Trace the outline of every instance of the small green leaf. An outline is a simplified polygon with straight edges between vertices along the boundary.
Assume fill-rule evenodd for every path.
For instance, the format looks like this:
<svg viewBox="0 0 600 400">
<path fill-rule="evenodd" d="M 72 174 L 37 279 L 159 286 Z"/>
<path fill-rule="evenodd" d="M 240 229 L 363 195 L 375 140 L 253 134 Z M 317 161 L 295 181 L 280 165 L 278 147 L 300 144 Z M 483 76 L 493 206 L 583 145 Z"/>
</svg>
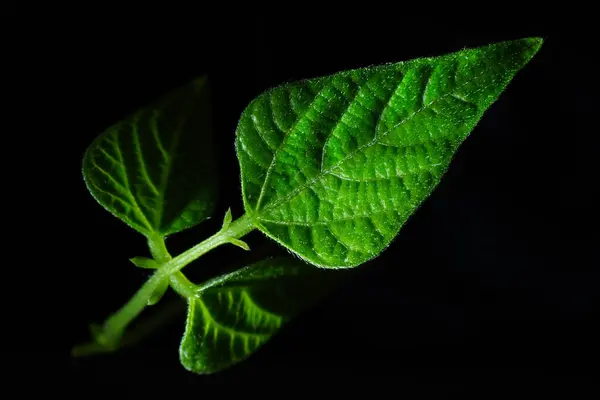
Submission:
<svg viewBox="0 0 600 400">
<path fill-rule="evenodd" d="M 165 279 L 157 288 L 149 299 L 148 298 L 147 304 L 150 306 L 157 304 L 162 298 L 168 289 L 169 287 L 169 280 Z"/>
<path fill-rule="evenodd" d="M 317 266 L 336 268 L 357 266 L 379 255 L 390 243 L 407 220 L 433 191 L 449 166 L 455 152 L 519 70 L 528 63 L 542 45 L 542 38 L 525 38 L 462 51 L 433 58 L 422 58 L 409 61 L 347 71 L 324 77 L 286 84 L 267 91 L 252 101 L 241 115 L 236 138 L 236 150 L 240 165 L 244 207 L 258 229 L 305 260 Z"/>
<path fill-rule="evenodd" d="M 231 209 L 229 208 L 226 213 L 224 217 L 224 218 L 221 230 L 228 228 L 232 221 L 232 216 Z"/>
<path fill-rule="evenodd" d="M 134 257 L 130 259 L 131 262 L 138 267 L 146 269 L 156 269 L 160 267 L 160 264 L 154 260 L 149 258 L 138 256 L 139 257 Z"/>
<path fill-rule="evenodd" d="M 250 251 L 249 245 L 240 239 L 232 238 L 228 240 L 230 243 L 243 249 L 247 251 Z"/>
<path fill-rule="evenodd" d="M 315 268 L 290 256 L 262 261 L 227 275 L 214 279 L 197 299 L 189 299 L 186 329 L 180 348 L 180 361 L 186 369 L 201 374 L 215 373 L 245 359 L 261 347 L 290 319 L 317 301 L 331 286 L 331 272 Z"/>
<path fill-rule="evenodd" d="M 211 125 L 208 92 L 206 78 L 200 78 L 169 94 L 155 103 L 138 111 L 124 120 L 110 127 L 96 139 L 86 151 L 83 162 L 83 174 L 86 185 L 93 196 L 102 206 L 134 229 L 148 237 L 152 235 L 162 237 L 191 227 L 206 219 L 213 211 L 216 194 L 216 176 L 211 155 Z"/>
</svg>

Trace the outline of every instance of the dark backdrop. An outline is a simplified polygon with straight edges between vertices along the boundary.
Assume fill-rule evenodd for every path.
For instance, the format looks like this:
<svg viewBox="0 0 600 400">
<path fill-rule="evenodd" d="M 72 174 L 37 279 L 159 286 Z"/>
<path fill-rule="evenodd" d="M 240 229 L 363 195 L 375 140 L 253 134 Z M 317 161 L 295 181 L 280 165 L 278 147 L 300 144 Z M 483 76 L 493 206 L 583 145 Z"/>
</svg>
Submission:
<svg viewBox="0 0 600 400">
<path fill-rule="evenodd" d="M 302 383 L 336 375 L 357 378 L 376 375 L 399 384 L 422 381 L 426 387 L 437 384 L 461 385 L 499 376 L 510 386 L 513 378 L 539 376 L 593 376 L 598 354 L 596 343 L 599 336 L 593 304 L 599 288 L 597 237 L 590 220 L 598 197 L 594 195 L 597 129 L 590 129 L 594 108 L 589 78 L 593 63 L 585 35 L 543 17 L 517 19 L 480 17 L 480 24 L 424 20 L 421 14 L 372 16 L 360 10 L 341 16 L 316 11 L 295 17 L 291 11 L 275 16 L 251 18 L 244 13 L 215 17 L 191 9 L 159 18 L 95 18 L 92 11 L 79 20 L 57 12 L 57 18 L 26 22 L 38 33 L 28 46 L 15 45 L 15 57 L 29 68 L 19 81 L 35 90 L 32 103 L 48 115 L 35 134 L 49 161 L 33 192 L 56 201 L 43 235 L 54 246 L 44 253 L 54 261 L 34 264 L 29 269 L 45 296 L 34 301 L 38 313 L 26 351 L 22 371 L 35 359 L 47 374 L 57 370 L 71 386 L 125 383 L 133 387 L 182 384 L 194 390 L 208 383 L 253 382 L 252 391 L 270 391 L 268 381 L 284 379 Z M 546 44 L 489 110 L 461 149 L 439 187 L 404 227 L 392 246 L 316 307 L 292 322 L 251 358 L 226 372 L 211 376 L 194 376 L 179 365 L 177 349 L 184 325 L 183 316 L 139 346 L 110 356 L 73 360 L 67 356 L 71 345 L 87 338 L 87 323 L 100 321 L 125 302 L 148 276 L 126 260 L 147 253 L 143 238 L 101 208 L 86 191 L 81 175 L 81 157 L 93 138 L 111 124 L 177 86 L 206 73 L 211 79 L 219 167 L 221 172 L 220 201 L 214 219 L 168 240 L 172 253 L 178 253 L 216 231 L 228 206 L 237 218 L 242 214 L 238 166 L 233 145 L 237 120 L 246 105 L 263 90 L 281 83 L 358 67 L 452 52 L 461 48 L 529 36 L 543 36 Z M 232 265 L 246 253 L 230 246 L 210 252 L 194 276 L 200 278 Z M 257 252 L 279 251 L 256 231 L 247 239 Z M 57 360 L 68 369 L 55 369 Z M 578 22 L 564 15 L 568 25 Z"/>
</svg>

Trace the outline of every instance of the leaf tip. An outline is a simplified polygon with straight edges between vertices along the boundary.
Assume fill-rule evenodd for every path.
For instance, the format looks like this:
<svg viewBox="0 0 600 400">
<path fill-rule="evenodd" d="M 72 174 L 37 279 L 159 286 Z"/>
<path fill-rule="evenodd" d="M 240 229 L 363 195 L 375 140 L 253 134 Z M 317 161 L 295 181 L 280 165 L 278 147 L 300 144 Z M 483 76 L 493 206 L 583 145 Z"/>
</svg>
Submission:
<svg viewBox="0 0 600 400">
<path fill-rule="evenodd" d="M 243 249 L 247 251 L 250 251 L 248 244 L 241 240 L 232 238 L 232 239 L 229 240 L 230 243 Z"/>
<path fill-rule="evenodd" d="M 223 230 L 227 228 L 228 228 L 232 221 L 232 217 L 231 208 L 229 208 L 226 213 L 223 220 L 222 229 Z"/>
<path fill-rule="evenodd" d="M 529 60 L 534 57 L 536 53 L 540 50 L 545 40 L 543 37 L 528 37 L 520 40 L 523 49 L 526 56 L 526 60 Z"/>
<path fill-rule="evenodd" d="M 531 46 L 534 50 L 534 52 L 536 52 L 540 49 L 543 44 L 545 40 L 543 37 L 529 37 L 531 38 L 527 38 L 527 40 L 530 44 Z"/>
</svg>

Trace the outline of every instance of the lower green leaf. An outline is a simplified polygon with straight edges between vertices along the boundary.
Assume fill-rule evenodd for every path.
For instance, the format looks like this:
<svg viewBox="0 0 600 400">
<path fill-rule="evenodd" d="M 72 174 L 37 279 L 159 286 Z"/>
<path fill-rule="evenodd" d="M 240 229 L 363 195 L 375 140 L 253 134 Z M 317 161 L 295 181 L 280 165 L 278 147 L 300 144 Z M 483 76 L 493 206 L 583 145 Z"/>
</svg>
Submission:
<svg viewBox="0 0 600 400">
<path fill-rule="evenodd" d="M 198 298 L 189 300 L 186 328 L 180 348 L 180 359 L 183 366 L 190 371 L 201 374 L 209 374 L 223 370 L 247 358 L 267 342 L 285 323 L 320 299 L 332 285 L 333 281 L 329 279 L 334 273 L 338 281 L 339 273 L 315 268 L 297 259 L 288 257 L 264 260 L 235 272 L 215 279 L 199 294 Z"/>
</svg>

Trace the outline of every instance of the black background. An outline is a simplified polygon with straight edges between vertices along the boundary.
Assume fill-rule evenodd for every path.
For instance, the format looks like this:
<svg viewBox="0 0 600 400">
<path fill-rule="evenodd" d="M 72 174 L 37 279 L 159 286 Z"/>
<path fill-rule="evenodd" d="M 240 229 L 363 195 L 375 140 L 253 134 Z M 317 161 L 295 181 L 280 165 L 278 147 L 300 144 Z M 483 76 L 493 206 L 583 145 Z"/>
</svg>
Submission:
<svg viewBox="0 0 600 400">
<path fill-rule="evenodd" d="M 493 13 L 457 21 L 424 19 L 421 13 L 402 13 L 366 5 L 345 15 L 320 11 L 297 14 L 292 10 L 262 17 L 240 12 L 223 16 L 192 8 L 159 17 L 99 17 L 92 11 L 71 19 L 66 8 L 50 18 L 24 19 L 20 30 L 35 36 L 22 44 L 10 42 L 16 67 L 14 83 L 26 86 L 20 126 L 37 126 L 28 132 L 46 161 L 36 181 L 25 188 L 34 192 L 21 214 L 45 221 L 34 236 L 17 240 L 36 261 L 25 267 L 35 296 L 21 296 L 16 313 L 33 327 L 19 331 L 19 344 L 8 349 L 20 357 L 19 372 L 37 371 L 44 376 L 58 376 L 71 387 L 103 387 L 114 383 L 153 389 L 168 381 L 169 386 L 195 390 L 211 383 L 253 382 L 253 391 L 269 391 L 268 381 L 290 380 L 299 384 L 336 376 L 351 378 L 382 377 L 399 385 L 419 381 L 425 388 L 441 384 L 451 388 L 500 377 L 504 386 L 535 376 L 592 378 L 596 375 L 598 330 L 594 306 L 600 285 L 596 226 L 592 222 L 597 176 L 597 128 L 592 128 L 595 106 L 590 78 L 596 75 L 591 39 L 569 27 L 582 20 L 562 14 L 560 24 L 542 15 L 519 19 Z M 69 357 L 70 346 L 88 338 L 87 324 L 101 321 L 130 297 L 148 275 L 126 259 L 147 254 L 144 239 L 100 207 L 87 192 L 81 176 L 81 159 L 88 144 L 108 126 L 175 87 L 207 72 L 211 80 L 219 167 L 222 172 L 219 205 L 213 219 L 167 240 L 171 252 L 177 254 L 218 230 L 224 212 L 231 206 L 235 218 L 242 214 L 238 166 L 233 145 L 237 120 L 246 105 L 263 90 L 282 83 L 359 67 L 455 51 L 462 48 L 530 36 L 542 36 L 547 40 L 535 58 L 520 72 L 463 145 L 439 187 L 411 219 L 389 249 L 312 310 L 292 322 L 250 359 L 220 374 L 198 377 L 179 366 L 177 349 L 183 329 L 183 317 L 137 347 L 113 355 L 74 360 Z M 210 252 L 190 274 L 200 279 L 250 259 L 242 250 L 229 246 Z M 255 231 L 247 239 L 257 255 L 281 250 Z M 47 199 L 43 218 L 31 211 L 41 198 Z"/>
</svg>

